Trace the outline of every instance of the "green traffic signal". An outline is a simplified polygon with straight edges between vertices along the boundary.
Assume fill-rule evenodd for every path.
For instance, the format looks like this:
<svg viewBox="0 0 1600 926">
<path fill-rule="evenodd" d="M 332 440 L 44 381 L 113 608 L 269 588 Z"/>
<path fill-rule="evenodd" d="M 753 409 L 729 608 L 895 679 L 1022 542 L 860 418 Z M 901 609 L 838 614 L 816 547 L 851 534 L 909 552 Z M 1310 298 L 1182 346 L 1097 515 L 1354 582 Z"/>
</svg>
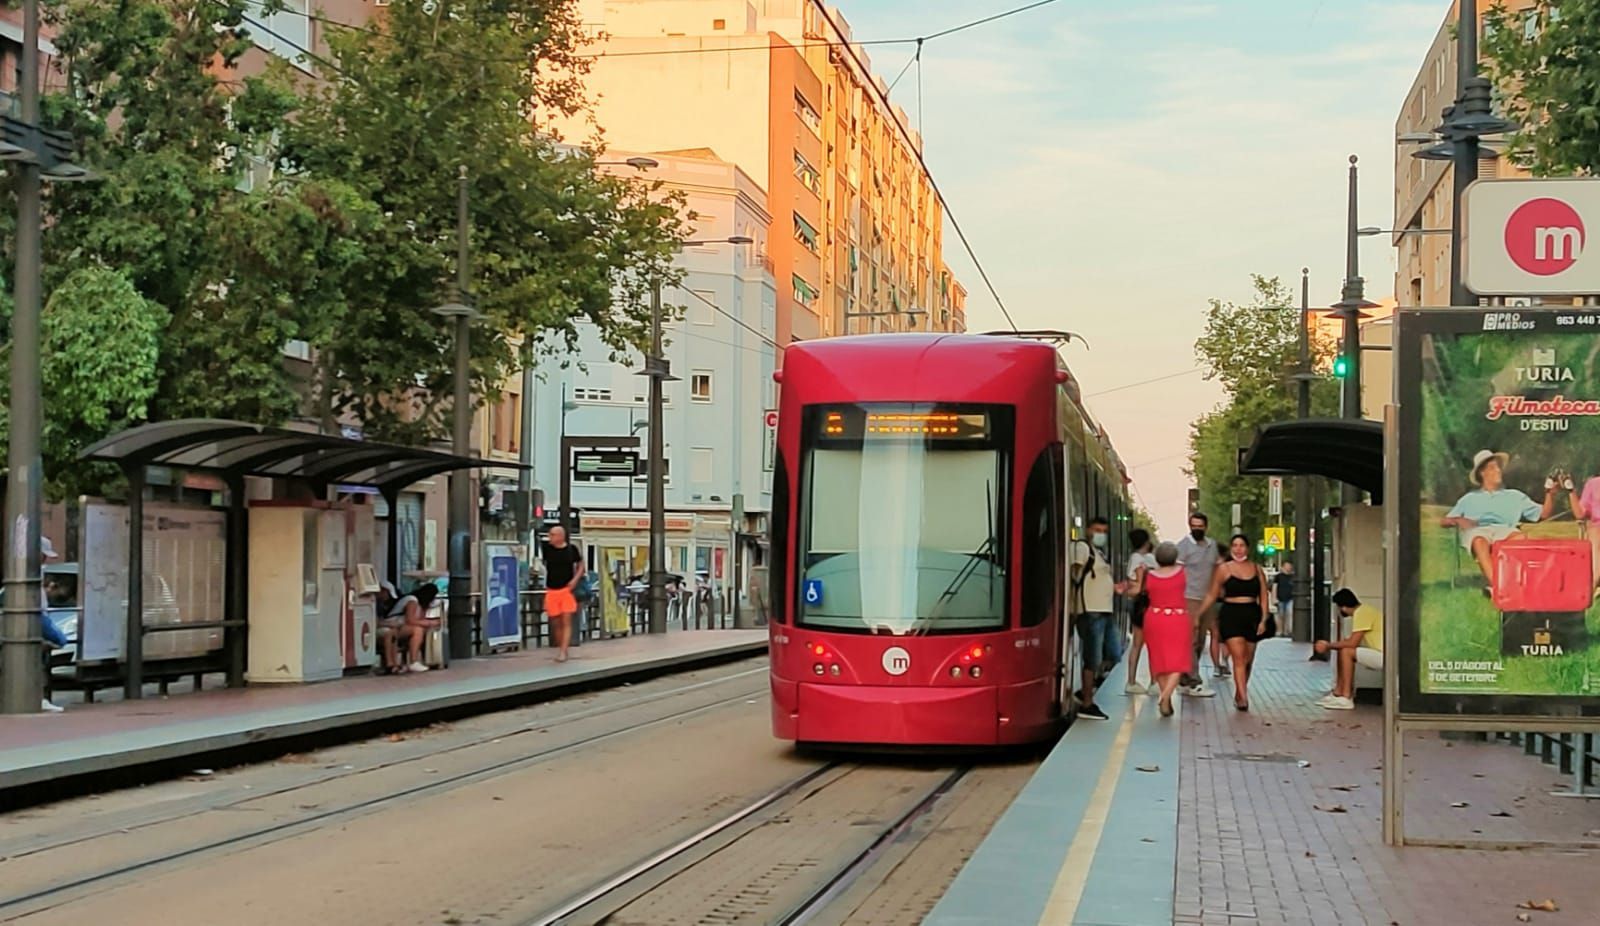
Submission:
<svg viewBox="0 0 1600 926">
<path fill-rule="evenodd" d="M 1333 366 L 1333 373 L 1335 377 L 1340 378 L 1346 377 L 1349 371 L 1349 364 L 1347 358 L 1341 355 L 1335 359 Z"/>
</svg>

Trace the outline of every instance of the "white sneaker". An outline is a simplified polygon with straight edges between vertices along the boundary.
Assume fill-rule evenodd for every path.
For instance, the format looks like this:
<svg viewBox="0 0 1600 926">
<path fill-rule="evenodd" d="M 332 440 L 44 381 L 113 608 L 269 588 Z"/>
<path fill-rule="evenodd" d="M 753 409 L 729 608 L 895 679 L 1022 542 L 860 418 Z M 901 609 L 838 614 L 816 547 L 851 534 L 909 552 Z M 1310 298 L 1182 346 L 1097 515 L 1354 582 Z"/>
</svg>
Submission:
<svg viewBox="0 0 1600 926">
<path fill-rule="evenodd" d="M 408 665 L 408 671 L 412 673 L 420 673 L 429 671 L 429 667 L 421 662 L 416 662 Z"/>
<path fill-rule="evenodd" d="M 41 702 L 41 710 L 48 713 L 55 713 L 64 712 L 64 708 L 53 703 L 50 700 L 46 699 Z"/>
<path fill-rule="evenodd" d="M 1151 697 L 1160 697 L 1160 686 L 1152 682 L 1146 690 L 1146 694 Z"/>
<path fill-rule="evenodd" d="M 1137 696 L 1146 693 L 1146 688 L 1136 682 L 1131 681 L 1126 684 L 1124 694 L 1130 696 Z"/>
<path fill-rule="evenodd" d="M 1353 710 L 1355 706 L 1353 700 L 1349 698 L 1331 696 L 1319 702 L 1319 706 L 1331 710 Z"/>
<path fill-rule="evenodd" d="M 1215 697 L 1215 691 L 1206 686 L 1202 681 L 1194 685 L 1180 689 L 1185 696 L 1199 698 L 1211 698 Z"/>
</svg>

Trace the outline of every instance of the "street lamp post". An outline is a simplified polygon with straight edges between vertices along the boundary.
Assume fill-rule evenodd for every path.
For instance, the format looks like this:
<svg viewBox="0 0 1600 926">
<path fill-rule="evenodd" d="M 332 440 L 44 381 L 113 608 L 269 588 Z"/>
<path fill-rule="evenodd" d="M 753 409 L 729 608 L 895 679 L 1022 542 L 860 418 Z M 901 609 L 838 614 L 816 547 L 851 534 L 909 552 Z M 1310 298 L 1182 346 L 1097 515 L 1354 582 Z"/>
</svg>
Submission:
<svg viewBox="0 0 1600 926">
<path fill-rule="evenodd" d="M 650 378 L 649 395 L 649 443 L 647 501 L 649 521 L 648 633 L 666 633 L 667 609 L 665 551 L 665 510 L 664 383 L 672 379 L 670 365 L 663 354 L 662 335 L 663 311 L 661 278 L 657 276 L 651 282 L 651 329 L 650 350 L 643 373 Z M 736 245 L 754 243 L 749 236 L 731 236 L 725 239 L 681 241 L 678 248 L 724 243 Z"/>
<path fill-rule="evenodd" d="M 10 419 L 5 508 L 4 601 L 0 635 L 0 713 L 33 713 L 41 710 L 44 681 L 41 594 L 42 421 L 40 356 L 42 292 L 42 180 L 89 180 L 89 171 L 70 162 L 72 138 L 39 126 L 39 0 L 24 0 L 17 117 L 4 117 L 0 159 L 14 161 L 17 202 L 15 301 L 11 324 Z"/>
<path fill-rule="evenodd" d="M 469 282 L 469 187 L 467 167 L 460 166 L 458 176 L 458 213 L 457 302 L 435 308 L 434 313 L 454 320 L 455 359 L 454 369 L 452 450 L 458 457 L 470 456 L 470 437 L 472 404 L 470 386 L 470 322 L 475 316 Z M 448 634 L 450 659 L 469 659 L 473 653 L 473 618 L 471 612 L 471 526 L 473 510 L 470 470 L 457 470 L 449 477 L 448 562 L 449 571 Z"/>
<path fill-rule="evenodd" d="M 1358 158 L 1352 154 L 1349 158 L 1348 182 L 1346 271 L 1340 301 L 1332 306 L 1333 314 L 1343 320 L 1341 354 L 1345 367 L 1342 389 L 1342 418 L 1361 419 L 1361 373 L 1360 320 L 1368 315 L 1365 310 L 1377 306 L 1364 297 L 1364 282 L 1359 273 L 1359 244 L 1362 229 L 1358 224 Z M 1342 499 L 1345 505 L 1354 505 L 1360 501 L 1360 490 L 1345 482 L 1342 487 Z"/>
<path fill-rule="evenodd" d="M 1295 486 L 1294 601 L 1294 631 L 1296 639 L 1307 643 L 1311 640 L 1313 609 L 1312 598 L 1314 590 L 1310 573 L 1311 562 L 1309 540 L 1313 522 L 1312 477 L 1303 474 L 1296 477 Z M 1311 365 L 1309 337 L 1310 318 L 1309 269 L 1303 267 L 1298 340 L 1297 404 L 1297 415 L 1300 420 L 1309 419 L 1311 412 L 1311 385 L 1315 376 Z"/>
</svg>

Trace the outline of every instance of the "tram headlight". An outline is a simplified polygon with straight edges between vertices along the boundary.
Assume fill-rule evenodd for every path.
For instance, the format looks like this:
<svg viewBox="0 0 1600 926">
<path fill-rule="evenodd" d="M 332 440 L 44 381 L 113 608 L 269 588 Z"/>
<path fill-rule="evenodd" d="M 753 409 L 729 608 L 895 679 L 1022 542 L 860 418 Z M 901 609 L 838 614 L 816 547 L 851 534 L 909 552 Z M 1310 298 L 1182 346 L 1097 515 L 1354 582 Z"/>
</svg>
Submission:
<svg viewBox="0 0 1600 926">
<path fill-rule="evenodd" d="M 816 663 L 814 666 L 814 674 L 820 676 L 825 673 L 825 666 L 821 663 Z"/>
<path fill-rule="evenodd" d="M 981 666 L 975 665 L 970 668 L 969 673 L 972 678 L 978 678 L 981 676 L 982 672 Z"/>
<path fill-rule="evenodd" d="M 834 664 L 829 667 L 829 671 L 832 676 L 837 677 L 841 674 L 841 669 L 838 664 Z"/>
<path fill-rule="evenodd" d="M 950 667 L 950 676 L 953 678 L 960 678 L 962 673 L 960 665 L 954 665 Z"/>
</svg>

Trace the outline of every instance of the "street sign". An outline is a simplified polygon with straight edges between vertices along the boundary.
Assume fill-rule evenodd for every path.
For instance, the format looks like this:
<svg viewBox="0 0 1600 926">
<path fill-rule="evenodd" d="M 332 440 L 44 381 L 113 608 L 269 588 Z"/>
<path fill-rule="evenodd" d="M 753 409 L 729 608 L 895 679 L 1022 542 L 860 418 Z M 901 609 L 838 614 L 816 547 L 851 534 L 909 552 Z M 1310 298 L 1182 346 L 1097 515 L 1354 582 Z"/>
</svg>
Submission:
<svg viewBox="0 0 1600 926">
<path fill-rule="evenodd" d="M 1463 279 L 1469 289 L 1482 296 L 1583 295 L 1600 294 L 1600 247 L 1587 249 L 1587 233 L 1591 226 L 1600 232 L 1600 179 L 1565 178 L 1533 180 L 1489 180 L 1472 182 L 1463 195 Z"/>
<path fill-rule="evenodd" d="M 1270 516 L 1278 517 L 1282 516 L 1283 500 L 1283 477 L 1269 477 L 1269 489 L 1268 512 Z"/>
<path fill-rule="evenodd" d="M 640 474 L 639 453 L 631 451 L 578 451 L 573 454 L 573 472 L 578 475 L 595 476 L 632 476 Z"/>
<path fill-rule="evenodd" d="M 1263 529 L 1263 542 L 1265 546 L 1281 549 L 1288 549 L 1285 526 L 1270 526 Z"/>
<path fill-rule="evenodd" d="M 778 422 L 778 412 L 775 410 L 767 410 L 764 415 L 765 426 L 770 429 L 776 429 Z"/>
</svg>

